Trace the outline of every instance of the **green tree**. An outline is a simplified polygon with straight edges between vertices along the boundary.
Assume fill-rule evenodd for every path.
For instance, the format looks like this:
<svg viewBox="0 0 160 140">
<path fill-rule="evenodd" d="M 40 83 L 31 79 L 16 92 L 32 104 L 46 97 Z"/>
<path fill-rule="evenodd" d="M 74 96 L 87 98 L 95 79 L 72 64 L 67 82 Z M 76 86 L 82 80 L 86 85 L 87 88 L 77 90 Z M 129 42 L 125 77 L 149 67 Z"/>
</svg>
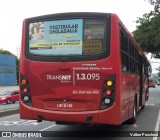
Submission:
<svg viewBox="0 0 160 140">
<path fill-rule="evenodd" d="M 148 0 L 148 2 L 154 6 L 154 10 L 155 12 L 159 12 L 160 10 L 160 0 Z"/>
<path fill-rule="evenodd" d="M 0 54 L 11 55 L 15 55 L 10 52 L 6 50 L 0 50 Z"/>
<path fill-rule="evenodd" d="M 0 54 L 9 55 L 15 56 L 16 58 L 16 69 L 17 75 L 16 73 L 17 77 L 17 80 L 19 80 L 19 59 L 16 57 L 18 56 L 16 56 L 10 52 L 6 50 L 0 50 Z"/>
<path fill-rule="evenodd" d="M 160 0 L 149 0 L 149 1 L 154 7 L 154 11 L 150 11 L 149 13 L 145 13 L 142 18 L 138 18 L 136 22 L 138 24 L 137 27 L 137 28 L 133 33 L 134 38 L 138 41 L 140 45 L 145 52 L 149 53 L 149 52 L 153 54 L 153 57 L 158 58 L 160 58 Z"/>
</svg>

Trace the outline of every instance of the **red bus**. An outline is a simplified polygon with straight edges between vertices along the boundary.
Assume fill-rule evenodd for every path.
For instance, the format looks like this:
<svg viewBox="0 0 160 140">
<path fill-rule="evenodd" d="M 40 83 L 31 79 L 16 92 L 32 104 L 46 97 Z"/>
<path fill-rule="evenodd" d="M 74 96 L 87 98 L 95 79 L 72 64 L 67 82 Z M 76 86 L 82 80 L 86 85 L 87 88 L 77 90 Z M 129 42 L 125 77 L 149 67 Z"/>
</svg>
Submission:
<svg viewBox="0 0 160 140">
<path fill-rule="evenodd" d="M 150 73 L 150 64 L 142 50 L 125 27 L 116 14 L 100 13 L 85 13 L 62 13 L 42 16 L 25 19 L 23 23 L 22 41 L 20 61 L 20 119 L 28 119 L 37 120 L 40 122 L 44 120 L 54 121 L 58 124 L 63 123 L 105 124 L 119 125 L 126 121 L 135 124 L 137 112 L 145 106 L 145 102 L 148 98 L 148 77 Z"/>
</svg>

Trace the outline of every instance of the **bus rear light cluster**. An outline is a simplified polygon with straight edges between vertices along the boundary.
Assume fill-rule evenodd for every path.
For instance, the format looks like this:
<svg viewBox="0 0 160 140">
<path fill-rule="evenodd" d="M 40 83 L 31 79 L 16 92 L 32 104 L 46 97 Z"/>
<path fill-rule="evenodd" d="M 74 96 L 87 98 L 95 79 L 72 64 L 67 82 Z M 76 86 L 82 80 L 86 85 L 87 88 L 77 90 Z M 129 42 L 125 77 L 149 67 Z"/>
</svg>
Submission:
<svg viewBox="0 0 160 140">
<path fill-rule="evenodd" d="M 116 79 L 115 75 L 111 75 L 113 76 L 108 77 L 105 81 L 103 85 L 102 91 L 101 102 L 100 109 L 104 109 L 109 107 L 114 103 L 115 97 L 116 85 L 116 81 L 115 83 Z"/>
<path fill-rule="evenodd" d="M 21 82 L 22 85 L 26 85 L 27 84 L 27 80 L 26 79 L 22 79 Z"/>
<path fill-rule="evenodd" d="M 27 102 L 29 101 L 29 96 L 24 96 L 23 99 L 26 103 Z"/>
<path fill-rule="evenodd" d="M 104 98 L 104 102 L 107 106 L 108 105 L 111 103 L 111 100 L 107 98 L 105 100 Z"/>
<path fill-rule="evenodd" d="M 107 95 L 111 95 L 112 94 L 112 90 L 108 89 L 107 89 L 105 93 Z"/>
<path fill-rule="evenodd" d="M 113 85 L 113 81 L 111 80 L 107 80 L 106 83 L 107 86 L 109 87 Z"/>
<path fill-rule="evenodd" d="M 31 106 L 32 104 L 32 102 L 30 90 L 29 81 L 27 80 L 28 79 L 23 76 L 21 76 L 20 79 L 20 84 L 21 98 L 24 103 Z"/>
<path fill-rule="evenodd" d="M 22 92 L 23 90 L 23 93 L 27 93 L 28 91 L 28 89 L 27 88 L 23 88 Z"/>
</svg>

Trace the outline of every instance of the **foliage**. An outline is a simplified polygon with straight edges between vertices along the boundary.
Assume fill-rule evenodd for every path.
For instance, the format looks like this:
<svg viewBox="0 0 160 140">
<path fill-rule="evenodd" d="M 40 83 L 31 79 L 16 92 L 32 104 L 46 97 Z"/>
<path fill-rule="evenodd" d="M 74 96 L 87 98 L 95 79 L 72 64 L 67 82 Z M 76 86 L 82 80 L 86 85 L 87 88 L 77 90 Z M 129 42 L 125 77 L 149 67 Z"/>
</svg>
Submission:
<svg viewBox="0 0 160 140">
<path fill-rule="evenodd" d="M 160 72 L 157 73 L 158 77 L 160 77 Z"/>
<path fill-rule="evenodd" d="M 133 33 L 134 38 L 138 41 L 140 45 L 145 52 L 149 53 L 149 52 L 153 54 L 153 57 L 158 58 L 160 58 L 160 0 L 149 0 L 149 1 L 154 7 L 154 11 L 150 11 L 149 13 L 145 13 L 142 18 L 138 18 L 136 22 L 138 24 L 137 27 L 137 28 Z"/>
<path fill-rule="evenodd" d="M 155 12 L 159 12 L 160 8 L 160 0 L 148 0 L 150 4 L 152 4 L 154 6 L 154 10 Z"/>
<path fill-rule="evenodd" d="M 6 50 L 0 50 L 0 54 L 11 55 L 15 55 L 10 52 Z"/>
</svg>

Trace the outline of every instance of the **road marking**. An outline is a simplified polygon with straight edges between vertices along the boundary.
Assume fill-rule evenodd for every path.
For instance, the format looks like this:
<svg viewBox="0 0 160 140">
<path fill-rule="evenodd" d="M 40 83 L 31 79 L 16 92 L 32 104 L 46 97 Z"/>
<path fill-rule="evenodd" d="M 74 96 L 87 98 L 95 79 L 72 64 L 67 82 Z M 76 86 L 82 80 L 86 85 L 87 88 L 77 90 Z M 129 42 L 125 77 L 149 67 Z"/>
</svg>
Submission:
<svg viewBox="0 0 160 140">
<path fill-rule="evenodd" d="M 27 126 L 31 125 L 35 126 L 39 124 L 40 123 L 38 123 L 34 120 L 24 121 L 26 120 L 19 120 L 21 121 L 17 120 L 19 121 L 0 121 L 0 125 L 5 126 L 14 126 L 12 125 L 17 126 Z"/>
<path fill-rule="evenodd" d="M 154 106 L 154 104 L 145 104 L 149 106 Z"/>
<path fill-rule="evenodd" d="M 150 99 L 154 99 L 154 97 L 149 97 Z"/>
<path fill-rule="evenodd" d="M 159 112 L 156 124 L 155 131 L 158 132 L 159 131 L 160 119 L 160 110 L 159 108 Z M 153 137 L 153 140 L 157 140 L 159 138 L 157 137 Z"/>
<path fill-rule="evenodd" d="M 136 128 L 138 127 L 137 124 L 133 124 L 133 127 Z"/>
<path fill-rule="evenodd" d="M 44 131 L 57 125 L 55 124 L 53 125 L 52 125 L 46 128 L 39 130 L 40 131 Z"/>
<path fill-rule="evenodd" d="M 18 114 L 10 116 L 7 117 L 1 118 L 0 119 L 0 120 L 9 118 L 20 115 Z"/>
</svg>

